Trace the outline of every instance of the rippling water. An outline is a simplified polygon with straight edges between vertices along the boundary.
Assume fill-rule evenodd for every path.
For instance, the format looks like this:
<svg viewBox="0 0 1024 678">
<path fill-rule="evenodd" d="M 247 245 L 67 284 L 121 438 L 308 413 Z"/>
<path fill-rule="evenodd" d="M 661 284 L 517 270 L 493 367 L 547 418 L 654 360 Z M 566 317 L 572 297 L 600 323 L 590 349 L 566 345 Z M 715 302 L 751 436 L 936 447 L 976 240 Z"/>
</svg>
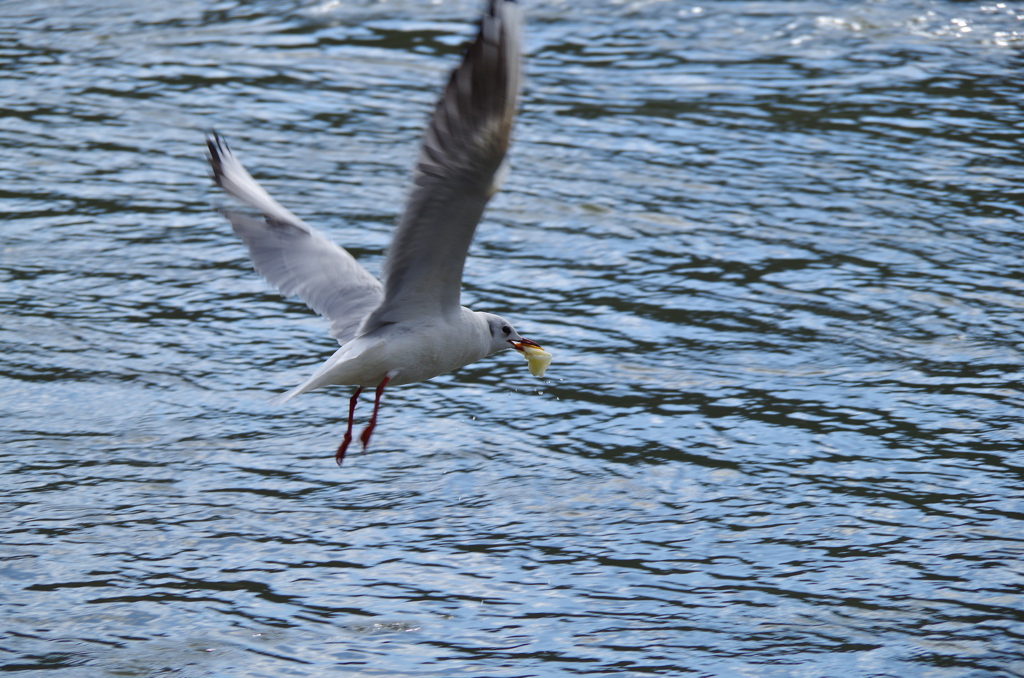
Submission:
<svg viewBox="0 0 1024 678">
<path fill-rule="evenodd" d="M 2 2 L 0 7 L 0 200 L 3 207 L 1 407 L 0 668 L 29 676 L 418 676 L 490 678 L 574 676 L 1024 677 L 1024 457 L 1022 220 L 1024 216 L 1024 3 L 917 1 L 528 2 L 528 82 L 506 189 L 492 202 L 467 266 L 465 302 L 506 316 L 556 354 L 546 381 L 534 381 L 517 355 L 501 355 L 429 383 L 391 390 L 371 450 L 335 468 L 331 457 L 343 430 L 347 388 L 308 394 L 281 410 L 266 404 L 334 350 L 324 322 L 259 280 L 223 218 L 203 160 L 203 130 L 218 128 L 273 194 L 377 269 L 402 199 L 422 125 L 479 7 L 477 1 L 235 2 Z"/>
</svg>

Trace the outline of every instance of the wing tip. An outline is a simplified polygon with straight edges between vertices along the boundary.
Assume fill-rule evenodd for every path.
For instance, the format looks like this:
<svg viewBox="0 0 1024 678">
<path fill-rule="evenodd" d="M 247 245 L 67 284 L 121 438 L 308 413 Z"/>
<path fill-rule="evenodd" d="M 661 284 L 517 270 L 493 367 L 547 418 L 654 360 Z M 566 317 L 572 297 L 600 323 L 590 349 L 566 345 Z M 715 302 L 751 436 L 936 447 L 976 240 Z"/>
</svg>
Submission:
<svg viewBox="0 0 1024 678">
<path fill-rule="evenodd" d="M 225 138 L 212 128 L 205 135 L 207 147 L 207 152 L 206 156 L 212 170 L 211 177 L 217 186 L 224 188 L 224 177 L 226 173 L 225 161 L 234 155 L 233 154 Z"/>
</svg>

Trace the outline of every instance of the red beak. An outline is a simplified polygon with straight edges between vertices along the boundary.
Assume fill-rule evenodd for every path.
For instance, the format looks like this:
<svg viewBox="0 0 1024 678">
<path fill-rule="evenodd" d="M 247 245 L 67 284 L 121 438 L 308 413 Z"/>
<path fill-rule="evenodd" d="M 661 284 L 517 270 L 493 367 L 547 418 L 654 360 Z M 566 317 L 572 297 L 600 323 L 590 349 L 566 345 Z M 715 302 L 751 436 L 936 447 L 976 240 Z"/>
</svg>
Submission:
<svg viewBox="0 0 1024 678">
<path fill-rule="evenodd" d="M 528 339 L 524 338 L 519 342 L 513 341 L 509 341 L 512 345 L 514 349 L 520 352 L 524 351 L 524 346 L 534 347 L 543 350 L 541 346 L 535 342 Z"/>
</svg>

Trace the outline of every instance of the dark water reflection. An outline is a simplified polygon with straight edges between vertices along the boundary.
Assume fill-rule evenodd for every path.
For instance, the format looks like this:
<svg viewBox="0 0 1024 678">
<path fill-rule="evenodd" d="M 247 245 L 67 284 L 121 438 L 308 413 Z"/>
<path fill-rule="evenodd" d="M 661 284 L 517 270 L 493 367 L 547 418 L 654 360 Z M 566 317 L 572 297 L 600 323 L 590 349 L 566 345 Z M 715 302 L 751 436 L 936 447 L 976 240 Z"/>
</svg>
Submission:
<svg viewBox="0 0 1024 678">
<path fill-rule="evenodd" d="M 283 411 L 265 405 L 332 350 L 322 323 L 297 302 L 283 301 L 252 273 L 242 248 L 215 212 L 202 156 L 202 130 L 219 128 L 274 194 L 377 268 L 425 116 L 478 8 L 476 2 L 365 1 L 347 3 L 5 3 L 0 6 L 0 197 L 5 213 L 2 255 L 2 482 L 0 667 L 20 675 L 167 676 L 1024 676 L 1024 546 L 1021 256 L 1024 4 L 985 2 L 529 2 L 529 82 L 506 190 L 493 202 L 467 268 L 466 302 L 506 315 L 556 352 L 548 381 L 534 381 L 512 355 L 389 395 L 373 449 L 337 470 L 330 459 L 343 425 L 345 390 L 307 395 Z"/>
</svg>

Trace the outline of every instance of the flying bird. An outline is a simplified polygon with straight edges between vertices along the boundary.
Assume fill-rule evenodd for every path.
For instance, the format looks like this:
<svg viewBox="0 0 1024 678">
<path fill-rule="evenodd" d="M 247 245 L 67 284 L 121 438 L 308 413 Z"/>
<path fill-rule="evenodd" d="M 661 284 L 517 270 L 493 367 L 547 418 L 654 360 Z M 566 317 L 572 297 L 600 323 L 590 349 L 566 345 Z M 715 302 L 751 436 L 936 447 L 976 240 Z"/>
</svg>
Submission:
<svg viewBox="0 0 1024 678">
<path fill-rule="evenodd" d="M 520 88 L 522 12 L 516 0 L 490 0 L 474 38 L 450 76 L 426 130 L 413 175 L 413 185 L 383 264 L 379 281 L 346 251 L 277 202 L 252 177 L 216 131 L 206 138 L 214 182 L 260 216 L 229 210 L 222 211 L 248 249 L 256 270 L 286 296 L 297 296 L 330 322 L 330 333 L 341 347 L 303 383 L 274 399 L 278 403 L 326 385 L 348 385 L 357 387 L 350 399 L 346 432 L 334 458 L 340 466 L 351 441 L 355 409 L 363 388 L 375 388 L 374 411 L 360 437 L 365 450 L 375 427 L 382 394 L 386 387 L 425 381 L 511 347 L 526 357 L 532 374 L 541 377 L 552 357 L 536 343 L 521 336 L 509 321 L 495 314 L 473 311 L 460 305 L 461 278 L 468 249 L 488 199 L 497 191 L 507 167 L 505 158 Z"/>
</svg>

